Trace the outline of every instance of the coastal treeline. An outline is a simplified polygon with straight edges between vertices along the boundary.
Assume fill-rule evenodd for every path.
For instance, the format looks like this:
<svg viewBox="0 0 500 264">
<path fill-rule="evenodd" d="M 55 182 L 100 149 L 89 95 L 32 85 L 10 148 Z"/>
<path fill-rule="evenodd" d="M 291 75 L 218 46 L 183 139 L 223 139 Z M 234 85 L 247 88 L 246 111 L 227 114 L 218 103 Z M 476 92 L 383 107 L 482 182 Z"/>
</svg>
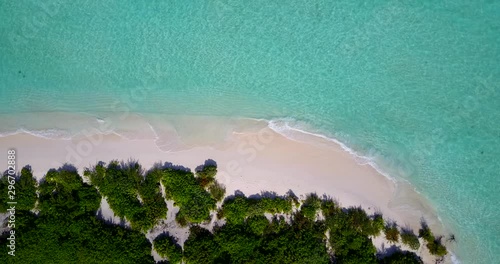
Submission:
<svg viewBox="0 0 500 264">
<path fill-rule="evenodd" d="M 48 171 L 40 182 L 36 181 L 29 166 L 23 168 L 15 180 L 16 196 L 15 227 L 7 229 L 0 238 L 0 263 L 154 263 L 152 249 L 170 263 L 423 263 L 413 251 L 396 250 L 393 254 L 378 254 L 371 238 L 381 235 L 391 242 L 396 243 L 400 241 L 415 250 L 420 248 L 420 240 L 425 243 L 430 253 L 440 257 L 448 253 L 446 248 L 427 226 L 423 225 L 418 236 L 409 230 L 401 229 L 394 223 L 385 222 L 381 214 L 368 215 L 361 207 L 342 208 L 335 200 L 312 193 L 301 200 L 290 191 L 282 196 L 269 192 L 248 196 L 240 192 L 227 196 L 223 185 L 216 181 L 217 167 L 214 161 L 208 160 L 194 171 L 168 163 L 155 165 L 147 171 L 136 161 L 122 162 L 112 161 L 107 165 L 101 162 L 90 168 L 85 169 L 82 176 L 70 165 Z M 178 209 L 175 218 L 178 228 L 189 228 L 189 235 L 182 245 L 170 230 L 166 230 L 150 242 L 146 237 L 147 232 L 167 218 L 167 204 L 170 200 Z M 0 180 L 0 212 L 9 214 L 8 178 L 5 174 Z M 125 223 L 115 225 L 99 216 L 99 209 L 103 198 L 113 211 Z M 15 256 L 8 255 L 7 245 L 11 244 L 11 230 L 15 230 Z"/>
<path fill-rule="evenodd" d="M 11 245 L 10 232 L 5 232 L 1 239 L 0 263 L 149 263 L 154 262 L 150 252 L 151 244 L 139 230 L 129 229 L 116 225 L 108 224 L 96 217 L 102 198 L 95 186 L 85 183 L 75 169 L 70 166 L 66 166 L 57 170 L 50 170 L 38 185 L 34 179 L 29 168 L 22 169 L 20 178 L 14 185 L 16 189 L 16 198 L 21 196 L 26 198 L 23 207 L 15 207 L 15 225 L 13 229 L 15 237 L 15 256 L 7 254 L 7 245 Z M 8 178 L 4 175 L 1 180 L 0 190 L 1 194 L 7 193 L 5 186 Z M 33 190 L 36 190 L 37 195 L 33 197 Z M 5 195 L 1 205 L 6 203 Z M 23 186 L 23 182 L 28 185 Z M 26 191 L 26 195 L 22 193 Z"/>
</svg>

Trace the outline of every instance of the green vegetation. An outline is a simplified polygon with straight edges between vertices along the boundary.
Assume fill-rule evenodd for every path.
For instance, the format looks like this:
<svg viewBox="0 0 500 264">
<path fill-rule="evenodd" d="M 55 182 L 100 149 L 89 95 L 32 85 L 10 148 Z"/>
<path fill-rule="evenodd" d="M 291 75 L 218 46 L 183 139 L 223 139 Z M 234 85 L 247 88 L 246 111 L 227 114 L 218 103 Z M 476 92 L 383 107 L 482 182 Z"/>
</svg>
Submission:
<svg viewBox="0 0 500 264">
<path fill-rule="evenodd" d="M 419 236 L 423 238 L 427 243 L 427 247 L 429 251 L 432 255 L 439 256 L 441 257 L 447 254 L 447 250 L 445 246 L 441 244 L 441 238 L 435 238 L 432 232 L 428 226 L 423 222 L 422 225 L 421 229 L 419 231 Z"/>
<path fill-rule="evenodd" d="M 274 217 L 269 227 L 264 233 L 259 249 L 260 255 L 256 255 L 262 260 L 260 263 L 329 263 L 331 258 L 327 251 L 325 243 L 325 235 L 326 227 L 323 221 L 314 221 L 304 216 L 301 212 L 296 212 L 290 218 L 290 224 L 286 223 L 283 218 Z"/>
<path fill-rule="evenodd" d="M 265 213 L 277 214 L 278 213 L 290 213 L 292 210 L 292 204 L 291 200 L 284 197 L 272 197 L 252 198 L 248 198 L 241 194 L 239 194 L 232 198 L 226 200 L 218 214 L 219 219 L 225 217 L 229 223 L 242 223 L 245 219 L 245 218 L 257 215 L 262 215 Z"/>
<path fill-rule="evenodd" d="M 217 167 L 215 162 L 211 160 L 207 160 L 204 165 L 199 166 L 196 170 L 196 176 L 197 180 L 202 187 L 204 188 L 208 186 L 214 182 L 215 181 L 215 177 L 217 173 Z"/>
<path fill-rule="evenodd" d="M 445 246 L 443 245 L 442 244 L 440 239 L 436 239 L 434 240 L 429 241 L 431 242 L 427 242 L 427 247 L 430 253 L 433 255 L 441 257 L 446 255 L 447 254 L 447 250 Z"/>
<path fill-rule="evenodd" d="M 15 206 L 17 210 L 24 210 L 28 211 L 34 208 L 37 197 L 36 191 L 37 187 L 37 181 L 32 175 L 31 167 L 27 166 L 22 169 L 20 175 L 14 177 L 14 181 L 13 188 L 9 189 L 8 177 L 6 173 L 0 180 L 0 212 L 6 213 L 9 207 L 7 203 L 14 201 L 17 203 Z M 10 199 L 9 195 L 13 195 L 15 197 L 15 201 Z"/>
<path fill-rule="evenodd" d="M 396 224 L 395 223 L 391 223 L 387 225 L 386 225 L 384 229 L 385 238 L 390 242 L 395 243 L 397 243 L 399 240 L 399 236 L 400 234 Z"/>
<path fill-rule="evenodd" d="M 213 198 L 218 202 L 222 201 L 223 197 L 224 198 L 226 191 L 225 186 L 224 186 L 216 181 L 211 185 L 210 185 L 208 189 L 212 198 Z"/>
<path fill-rule="evenodd" d="M 190 234 L 187 241 L 184 244 L 184 255 L 186 263 L 221 263 L 220 248 L 215 240 L 213 235 L 207 230 L 203 228 L 196 226 L 190 227 Z"/>
<path fill-rule="evenodd" d="M 216 209 L 216 200 L 211 195 L 199 182 L 190 171 L 170 168 L 163 169 L 162 183 L 165 188 L 166 198 L 174 200 L 176 206 L 180 208 L 179 212 L 177 213 L 176 218 L 179 224 L 184 225 L 191 223 L 200 223 L 210 218 L 210 211 Z"/>
<path fill-rule="evenodd" d="M 116 161 L 112 161 L 106 168 L 103 163 L 97 164 L 94 168 L 85 170 L 84 176 L 88 177 L 92 184 L 96 186 L 101 194 L 106 198 L 111 208 L 117 216 L 128 219 L 133 227 L 145 231 L 149 230 L 158 223 L 159 219 L 166 217 L 167 210 L 166 205 L 161 193 L 160 185 L 160 181 L 163 175 L 160 169 L 154 168 L 144 176 L 142 168 L 137 162 L 131 161 L 127 163 L 120 163 Z"/>
<path fill-rule="evenodd" d="M 0 253 L 0 263 L 154 263 L 151 253 L 152 247 L 170 263 L 422 263 L 413 252 L 398 252 L 378 260 L 371 238 L 378 235 L 382 230 L 389 241 L 398 241 L 399 232 L 395 224 L 384 225 L 384 218 L 379 214 L 369 215 L 359 207 L 342 208 L 332 199 L 319 197 L 315 194 L 309 194 L 301 204 L 291 191 L 283 197 L 269 192 L 247 197 L 241 192 L 226 198 L 216 214 L 220 220 L 211 231 L 197 224 L 207 220 L 216 209 L 216 202 L 225 196 L 225 187 L 216 181 L 216 164 L 208 163 L 196 171 L 196 175 L 184 168 L 170 165 L 156 166 L 145 173 L 137 162 L 120 163 L 112 160 L 106 167 L 102 162 L 84 172 L 91 184 L 85 183 L 74 167 L 67 165 L 57 170 L 50 170 L 38 185 L 29 167 L 24 168 L 16 179 L 16 234 L 23 234 L 16 237 L 16 258 Z M 166 217 L 167 209 L 165 199 L 173 200 L 179 211 L 175 217 L 180 226 L 189 226 L 189 237 L 182 246 L 167 231 L 155 238 L 152 245 L 144 235 Z M 115 214 L 130 221 L 131 229 L 104 222 L 97 215 L 103 196 L 107 199 Z M 446 254 L 446 249 L 425 225 L 418 234 L 426 240 L 429 252 L 440 257 Z M 401 240 L 415 250 L 419 248 L 419 240 L 413 233 L 403 230 Z M 0 191 L 7 191 L 9 185 L 5 176 L 0 179 Z M 0 209 L 6 210 L 7 196 L 1 194 Z M 5 247 L 9 233 L 4 233 L 0 238 L 0 246 Z"/>
<path fill-rule="evenodd" d="M 368 236 L 374 233 L 372 221 L 360 207 L 353 207 L 343 210 L 335 205 L 332 201 L 325 201 L 322 207 L 326 221 L 326 226 L 328 227 L 330 235 L 329 243 L 333 250 L 337 263 L 376 263 L 376 258 L 375 256 L 376 250 Z"/>
<path fill-rule="evenodd" d="M 154 263 L 152 256 L 150 255 L 151 245 L 142 233 L 117 226 L 107 224 L 97 219 L 96 214 L 100 204 L 101 197 L 95 188 L 83 182 L 81 176 L 74 170 L 69 167 L 65 167 L 58 170 L 52 170 L 48 172 L 38 188 L 38 215 L 20 208 L 16 211 L 15 234 L 23 234 L 16 236 L 16 245 L 15 258 L 4 253 L 0 254 L 0 263 L 138 263 Z M 3 249 L 8 241 L 7 237 L 10 233 L 6 233 L 0 240 Z M 20 197 L 31 197 L 28 195 L 19 193 Z M 23 188 L 29 194 L 32 188 Z M 25 171 L 25 176 L 31 175 Z"/>
<path fill-rule="evenodd" d="M 321 207 L 321 201 L 319 197 L 314 193 L 308 194 L 301 208 L 303 215 L 311 220 L 315 220 L 316 219 L 317 213 Z"/>
<path fill-rule="evenodd" d="M 376 213 L 372 218 L 372 227 L 370 232 L 372 236 L 378 236 L 380 233 L 384 228 L 384 221 L 383 217 L 381 213 Z"/>
<path fill-rule="evenodd" d="M 400 234 L 402 242 L 403 243 L 409 246 L 411 249 L 416 250 L 420 247 L 420 243 L 417 236 L 411 230 L 405 229 L 406 230 L 402 230 L 401 234 Z"/>
<path fill-rule="evenodd" d="M 154 249 L 156 250 L 161 257 L 168 259 L 170 263 L 174 264 L 181 263 L 183 257 L 182 248 L 177 242 L 175 238 L 171 236 L 167 233 L 164 233 L 156 238 L 153 242 Z"/>
<path fill-rule="evenodd" d="M 422 237 L 425 241 L 429 242 L 428 241 L 434 240 L 434 236 L 431 231 L 429 227 L 424 223 L 422 223 L 422 225 L 420 229 L 419 230 L 419 237 Z"/>
<path fill-rule="evenodd" d="M 15 186 L 17 194 L 15 200 L 17 202 L 16 209 L 21 210 L 29 210 L 34 209 L 37 198 L 36 190 L 37 182 L 33 176 L 30 166 L 25 166 L 27 167 L 22 168 L 20 176 L 16 182 Z"/>
<path fill-rule="evenodd" d="M 184 246 L 186 263 L 329 263 L 330 257 L 327 252 L 325 244 L 323 240 L 325 228 L 323 223 L 311 221 L 300 213 L 291 214 L 290 223 L 286 223 L 282 218 L 274 217 L 270 222 L 262 215 L 255 215 L 248 218 L 243 223 L 228 223 L 223 226 L 214 229 L 214 234 L 200 227 L 191 227 L 190 235 Z"/>
<path fill-rule="evenodd" d="M 8 180 L 7 173 L 5 173 L 0 180 L 0 213 L 5 213 L 9 207 L 7 203 L 9 200 L 8 191 L 8 184 L 9 186 Z"/>
<path fill-rule="evenodd" d="M 246 223 L 247 231 L 248 231 L 253 234 L 258 235 L 263 235 L 265 230 L 269 227 L 270 223 L 268 219 L 265 216 L 261 215 L 255 215 L 257 216 L 253 216 L 246 219 Z"/>
</svg>

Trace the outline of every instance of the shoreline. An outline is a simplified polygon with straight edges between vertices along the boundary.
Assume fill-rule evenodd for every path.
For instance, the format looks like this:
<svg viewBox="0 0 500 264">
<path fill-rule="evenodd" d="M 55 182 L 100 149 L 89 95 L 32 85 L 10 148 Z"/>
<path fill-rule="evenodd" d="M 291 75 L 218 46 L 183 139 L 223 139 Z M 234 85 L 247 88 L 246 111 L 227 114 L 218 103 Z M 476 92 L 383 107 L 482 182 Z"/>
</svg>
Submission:
<svg viewBox="0 0 500 264">
<path fill-rule="evenodd" d="M 21 133 L 0 138 L 0 148 L 16 147 L 18 162 L 21 166 L 29 164 L 38 180 L 51 168 L 56 168 L 67 162 L 76 166 L 81 174 L 84 167 L 92 166 L 101 161 L 137 159 L 145 169 L 157 162 L 169 162 L 186 166 L 192 170 L 207 159 L 213 159 L 218 163 L 219 171 L 217 178 L 227 189 L 227 195 L 232 195 L 236 191 L 240 191 L 247 195 L 257 194 L 263 191 L 271 191 L 281 195 L 291 190 L 299 197 L 312 192 L 333 197 L 343 206 L 360 206 L 370 214 L 381 212 L 386 220 L 396 221 L 399 226 L 409 227 L 417 233 L 422 216 L 435 233 L 445 235 L 445 229 L 431 205 L 407 183 L 396 180 L 381 173 L 370 163 L 359 164 L 359 158 L 335 141 L 305 133 L 300 138 L 292 139 L 271 128 L 260 119 L 231 125 L 231 131 L 219 127 L 208 134 L 217 134 L 221 128 L 226 133 L 225 137 L 209 140 L 206 146 L 199 143 L 207 138 L 190 138 L 191 144 L 179 139 L 171 139 L 177 146 L 184 145 L 183 150 L 171 151 L 162 151 L 162 144 L 167 144 L 174 133 L 164 133 L 164 131 L 153 131 L 155 138 L 145 134 L 137 139 L 128 139 L 117 134 L 96 134 L 76 137 L 71 139 L 48 139 L 25 133 Z M 382 241 L 378 239 L 373 242 L 380 250 Z M 428 257 L 423 254 L 423 258 L 432 261 Z"/>
</svg>

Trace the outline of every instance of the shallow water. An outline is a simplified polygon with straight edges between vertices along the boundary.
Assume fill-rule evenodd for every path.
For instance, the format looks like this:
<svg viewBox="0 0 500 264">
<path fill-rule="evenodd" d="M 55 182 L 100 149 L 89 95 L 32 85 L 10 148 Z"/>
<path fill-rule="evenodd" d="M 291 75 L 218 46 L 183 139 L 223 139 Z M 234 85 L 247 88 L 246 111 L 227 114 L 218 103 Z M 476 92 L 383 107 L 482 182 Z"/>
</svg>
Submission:
<svg viewBox="0 0 500 264">
<path fill-rule="evenodd" d="M 224 118 L 246 117 L 266 119 L 338 139 L 357 152 L 369 157 L 393 177 L 407 180 L 433 203 L 445 224 L 456 232 L 458 257 L 465 263 L 490 263 L 500 257 L 500 193 L 500 166 L 497 161 L 500 157 L 500 64 L 500 1 L 421 1 L 417 3 L 388 2 L 318 1 L 311 3 L 303 1 L 227 1 L 150 1 L 146 4 L 133 1 L 80 2 L 62 1 L 17 1 L 0 3 L 0 94 L 1 134 L 5 135 L 22 129 L 57 137 L 68 137 L 98 122 L 97 118 L 114 118 L 114 128 L 132 138 L 135 130 L 158 129 L 191 136 L 208 131 L 191 131 L 187 128 L 160 128 L 163 119 L 180 115 L 206 115 Z M 120 124 L 120 117 L 133 114 L 162 116 L 135 129 Z M 64 112 L 82 113 L 83 121 L 65 119 Z"/>
</svg>

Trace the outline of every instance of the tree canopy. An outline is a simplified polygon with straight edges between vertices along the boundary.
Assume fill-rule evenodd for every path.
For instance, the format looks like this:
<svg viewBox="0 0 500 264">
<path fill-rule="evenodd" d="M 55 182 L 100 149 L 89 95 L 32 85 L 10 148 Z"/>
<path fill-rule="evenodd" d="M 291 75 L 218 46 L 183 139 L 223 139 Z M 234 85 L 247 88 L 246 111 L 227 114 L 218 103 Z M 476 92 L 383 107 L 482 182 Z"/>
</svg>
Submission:
<svg viewBox="0 0 500 264">
<path fill-rule="evenodd" d="M 16 210 L 16 246 L 15 257 L 8 255 L 5 251 L 0 254 L 0 263 L 108 263 L 112 262 L 125 263 L 154 263 L 151 253 L 151 245 L 141 232 L 106 223 L 95 217 L 100 204 L 101 197 L 95 187 L 83 182 L 79 174 L 74 170 L 66 168 L 61 168 L 57 170 L 50 170 L 40 184 L 38 188 L 38 215 L 22 207 Z M 0 244 L 6 244 L 8 232 L 2 237 Z M 32 188 L 25 188 L 28 195 Z M 21 197 L 31 197 L 22 193 Z M 33 181 L 24 180 L 32 185 Z M 25 177 L 30 174 L 25 171 Z"/>
</svg>

